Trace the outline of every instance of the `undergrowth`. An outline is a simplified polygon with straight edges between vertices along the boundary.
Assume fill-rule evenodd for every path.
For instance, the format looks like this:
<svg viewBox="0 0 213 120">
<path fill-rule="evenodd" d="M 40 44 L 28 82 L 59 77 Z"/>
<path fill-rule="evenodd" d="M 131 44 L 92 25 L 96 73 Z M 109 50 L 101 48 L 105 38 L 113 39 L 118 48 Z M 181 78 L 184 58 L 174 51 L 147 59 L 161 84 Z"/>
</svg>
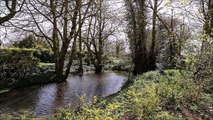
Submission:
<svg viewBox="0 0 213 120">
<path fill-rule="evenodd" d="M 102 100 L 100 101 L 95 98 L 93 102 L 74 110 L 66 109 L 55 115 L 54 118 L 58 120 L 127 120 L 131 119 L 158 120 L 179 120 L 190 119 L 190 117 L 195 117 L 203 119 L 207 119 L 212 117 L 212 105 L 212 94 L 208 94 L 203 92 L 197 97 L 197 85 L 191 77 L 190 73 L 185 71 L 171 70 L 167 70 L 162 73 L 154 71 L 145 73 L 134 78 L 133 83 L 130 87 L 120 92 L 117 96 L 112 99 L 108 100 Z M 206 108 L 202 105 L 202 103 L 206 103 Z M 184 113 L 184 111 L 188 111 Z"/>
</svg>

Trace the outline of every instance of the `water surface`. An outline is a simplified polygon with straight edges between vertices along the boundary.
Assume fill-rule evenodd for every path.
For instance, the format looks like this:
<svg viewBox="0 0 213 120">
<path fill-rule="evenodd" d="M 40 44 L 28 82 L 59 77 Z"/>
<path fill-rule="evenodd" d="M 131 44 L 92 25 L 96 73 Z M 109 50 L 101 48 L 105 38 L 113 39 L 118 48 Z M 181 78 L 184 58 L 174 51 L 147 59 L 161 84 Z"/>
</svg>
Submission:
<svg viewBox="0 0 213 120">
<path fill-rule="evenodd" d="M 45 85 L 34 86 L 32 87 L 14 90 L 4 94 L 0 94 L 0 114 L 5 113 L 9 113 L 13 114 L 16 113 L 16 114 L 23 111 L 29 111 L 33 112 L 36 116 L 46 115 L 50 114 L 55 113 L 58 108 L 62 108 L 67 107 L 69 103 L 73 106 L 77 106 L 81 103 L 80 96 L 85 96 L 85 102 L 92 100 L 94 96 L 100 97 L 104 97 L 111 94 L 115 93 L 120 90 L 121 87 L 123 83 L 123 81 L 126 77 L 122 74 L 116 73 L 110 72 L 112 73 L 94 74 L 87 74 L 83 76 L 77 76 L 77 75 L 69 77 L 66 82 L 58 83 L 53 83 Z"/>
</svg>

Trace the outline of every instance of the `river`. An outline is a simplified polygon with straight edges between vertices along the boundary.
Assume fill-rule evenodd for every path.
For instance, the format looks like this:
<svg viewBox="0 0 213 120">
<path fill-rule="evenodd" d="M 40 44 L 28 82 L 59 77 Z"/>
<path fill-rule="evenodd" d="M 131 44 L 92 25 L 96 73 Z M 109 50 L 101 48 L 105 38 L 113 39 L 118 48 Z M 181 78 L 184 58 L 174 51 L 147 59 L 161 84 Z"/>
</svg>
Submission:
<svg viewBox="0 0 213 120">
<path fill-rule="evenodd" d="M 20 114 L 24 111 L 28 111 L 32 112 L 36 116 L 49 115 L 54 113 L 60 108 L 64 108 L 69 105 L 73 106 L 77 106 L 81 104 L 80 96 L 84 96 L 84 103 L 93 100 L 94 96 L 97 96 L 98 98 L 107 96 L 114 93 L 118 92 L 122 86 L 123 82 L 126 77 L 124 74 L 111 72 L 99 74 L 86 74 L 82 76 L 74 75 L 70 76 L 67 80 L 61 83 L 54 83 L 29 87 L 27 88 L 17 89 L 6 93 L 0 94 L 0 114 L 6 113 L 13 114 Z"/>
</svg>

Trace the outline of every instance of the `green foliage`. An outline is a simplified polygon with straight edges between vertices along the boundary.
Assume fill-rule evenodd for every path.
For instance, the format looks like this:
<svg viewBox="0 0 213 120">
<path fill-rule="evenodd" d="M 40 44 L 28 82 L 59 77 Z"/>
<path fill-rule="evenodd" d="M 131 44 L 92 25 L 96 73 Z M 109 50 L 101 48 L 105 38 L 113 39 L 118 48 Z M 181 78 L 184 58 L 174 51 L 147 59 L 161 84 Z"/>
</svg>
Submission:
<svg viewBox="0 0 213 120">
<path fill-rule="evenodd" d="M 205 98 L 201 96 L 197 99 L 195 99 L 196 93 L 196 86 L 195 82 L 191 78 L 187 71 L 173 70 L 167 70 L 163 71 L 163 75 L 157 72 L 153 71 L 138 76 L 134 78 L 134 83 L 128 88 L 122 92 L 118 94 L 115 98 L 110 100 L 96 101 L 96 99 L 92 102 L 81 108 L 83 109 L 76 111 L 62 112 L 55 118 L 66 119 L 73 119 L 71 120 L 77 119 L 82 120 L 86 119 L 91 120 L 106 120 L 129 119 L 139 119 L 162 120 L 181 120 L 185 117 L 181 114 L 181 110 L 186 107 L 191 106 L 189 109 L 198 110 L 199 105 L 195 105 L 201 101 Z M 205 103 L 210 103 L 210 99 L 206 99 Z"/>
<path fill-rule="evenodd" d="M 207 111 L 211 111 L 212 107 L 212 94 L 202 92 L 200 96 L 196 97 L 197 91 L 197 84 L 192 80 L 191 76 L 187 71 L 173 70 L 165 70 L 162 74 L 158 72 L 154 71 L 149 72 L 139 75 L 134 78 L 134 83 L 129 87 L 125 89 L 112 99 L 97 100 L 97 97 L 95 96 L 93 101 L 88 103 L 84 106 L 84 96 L 81 97 L 82 102 L 82 106 L 75 109 L 72 107 L 65 109 L 60 110 L 60 112 L 51 117 L 45 118 L 44 119 L 69 120 L 114 120 L 133 119 L 156 120 L 183 120 L 187 118 L 181 111 L 187 108 L 189 110 L 199 115 L 203 115 L 208 117 L 211 114 Z M 42 66 L 46 64 L 41 63 Z"/>
<path fill-rule="evenodd" d="M 0 65 L 8 64 L 12 63 L 16 63 L 23 62 L 29 59 L 33 60 L 31 61 L 36 61 L 37 63 L 38 59 L 34 58 L 32 54 L 32 51 L 34 51 L 34 49 L 28 49 L 12 48 L 8 48 L 6 49 L 0 49 Z"/>
<path fill-rule="evenodd" d="M 0 61 L 0 65 L 1 64 L 5 62 L 9 62 L 14 59 L 11 58 L 19 58 L 23 57 L 24 58 L 29 57 L 33 57 L 32 55 L 32 51 L 35 49 L 27 49 L 13 48 L 9 48 L 5 49 L 0 49 L 0 59 L 1 57 Z"/>
<path fill-rule="evenodd" d="M 21 111 L 17 113 L 13 113 L 13 115 L 9 114 L 10 113 L 0 114 L 0 119 L 3 120 L 38 120 L 32 116 L 34 116 L 33 113 L 26 111 Z"/>
<path fill-rule="evenodd" d="M 27 36 L 20 41 L 18 41 L 14 42 L 13 46 L 17 48 L 26 48 L 30 49 L 28 48 L 41 49 L 45 49 L 49 48 L 48 43 L 47 45 L 46 41 L 43 40 L 35 37 L 36 36 L 30 35 L 28 36 Z"/>
<path fill-rule="evenodd" d="M 15 42 L 13 45 L 14 47 L 23 48 L 36 48 L 37 44 L 36 39 L 34 36 L 30 35 L 20 41 L 19 42 Z"/>
<path fill-rule="evenodd" d="M 184 120 L 184 119 L 180 117 L 181 118 L 178 118 L 173 115 L 167 111 L 160 111 L 162 112 L 158 112 L 157 115 L 149 119 L 152 120 Z"/>
<path fill-rule="evenodd" d="M 26 58 L 27 57 L 31 57 L 32 59 L 36 59 L 40 61 L 40 62 L 49 63 L 53 63 L 54 61 L 54 56 L 52 52 L 48 49 L 43 48 L 38 49 L 34 48 L 1 48 L 0 51 L 0 65 L 1 63 L 1 62 L 9 60 L 11 57 L 15 57 L 14 58 L 19 56 L 20 57 Z"/>
<path fill-rule="evenodd" d="M 39 62 L 49 63 L 53 63 L 54 61 L 54 56 L 52 52 L 50 50 L 46 49 L 35 49 L 37 50 L 33 51 L 33 56 L 39 59 L 41 61 Z"/>
<path fill-rule="evenodd" d="M 111 69 L 117 71 L 130 71 L 131 67 L 131 59 L 127 56 L 123 57 L 125 58 L 110 57 L 108 58 L 111 62 L 109 63 L 113 66 L 112 67 Z"/>
<path fill-rule="evenodd" d="M 0 49 L 0 87 L 1 89 L 5 88 L 10 87 L 15 84 L 20 80 L 21 80 L 27 76 L 29 76 L 36 71 L 37 71 L 36 68 L 38 61 L 38 59 L 34 58 L 32 55 L 32 50 L 25 49 L 21 50 L 21 49 L 12 48 L 10 49 Z"/>
<path fill-rule="evenodd" d="M 59 120 L 111 120 L 128 119 L 163 120 L 184 120 L 185 116 L 181 114 L 182 109 L 188 108 L 190 110 L 203 115 L 208 116 L 208 112 L 204 111 L 204 107 L 208 107 L 211 106 L 212 100 L 212 94 L 203 93 L 197 98 L 196 96 L 197 92 L 196 90 L 197 86 L 195 82 L 191 78 L 187 71 L 173 70 L 165 70 L 162 75 L 158 72 L 152 71 L 135 77 L 134 82 L 131 86 L 120 93 L 112 99 L 107 100 L 107 99 L 101 101 L 94 97 L 94 101 L 88 103 L 88 104 L 76 109 L 71 108 L 69 109 L 62 109 L 60 112 L 53 116 L 54 119 Z M 84 102 L 84 98 L 82 96 L 82 106 Z M 40 63 L 40 65 L 45 65 L 47 64 Z"/>
<path fill-rule="evenodd" d="M 172 109 L 179 109 L 179 107 L 184 105 L 185 103 L 189 102 L 194 101 L 195 98 L 194 97 L 196 94 L 196 90 L 195 92 L 196 86 L 196 85 L 194 81 L 187 76 L 181 75 L 182 74 L 172 75 L 171 77 L 171 70 L 169 73 L 167 70 L 168 75 L 161 77 L 158 80 L 160 84 L 159 89 L 159 90 L 161 97 L 162 102 L 168 107 L 168 106 L 175 107 Z"/>
<path fill-rule="evenodd" d="M 51 70 L 49 69 L 54 70 L 54 65 L 49 65 L 39 64 L 39 60 L 40 61 L 48 62 L 48 59 L 52 60 L 52 58 L 45 54 L 49 54 L 49 50 L 43 50 L 46 51 L 44 55 L 42 53 L 41 56 L 45 56 L 45 59 L 37 58 L 37 56 L 34 56 L 33 53 L 38 50 L 34 49 L 20 48 L 8 48 L 6 49 L 0 49 L 0 89 L 15 87 L 21 86 L 25 85 L 38 83 L 42 81 L 45 82 L 49 81 L 47 80 L 43 81 L 42 79 L 48 79 L 52 74 L 53 73 L 49 74 L 48 71 Z M 41 79 L 37 80 L 33 78 L 39 78 L 35 76 L 40 76 L 40 78 Z"/>
</svg>

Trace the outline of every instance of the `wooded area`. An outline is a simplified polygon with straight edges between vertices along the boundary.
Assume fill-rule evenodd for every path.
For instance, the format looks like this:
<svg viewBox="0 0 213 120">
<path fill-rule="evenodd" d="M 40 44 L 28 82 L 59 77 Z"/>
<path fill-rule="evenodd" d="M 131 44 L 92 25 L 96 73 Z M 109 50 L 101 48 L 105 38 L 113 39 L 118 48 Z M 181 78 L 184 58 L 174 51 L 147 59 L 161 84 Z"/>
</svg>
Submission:
<svg viewBox="0 0 213 120">
<path fill-rule="evenodd" d="M 135 107 L 144 111 L 138 112 L 135 109 L 131 108 L 122 115 L 115 111 L 116 117 L 111 119 L 151 119 L 155 111 L 170 111 L 178 119 L 178 111 L 187 119 L 193 118 L 212 119 L 213 115 L 212 110 L 212 100 L 207 102 L 209 106 L 201 108 L 198 104 L 203 102 L 203 95 L 207 95 L 212 99 L 213 85 L 213 13 L 213 0 L 0 0 L 0 90 L 11 89 L 15 89 L 19 87 L 65 81 L 74 73 L 80 76 L 92 72 L 99 74 L 108 71 L 125 71 L 128 75 L 128 79 L 124 86 L 129 86 L 120 94 L 115 98 L 119 100 L 123 97 L 132 95 L 139 100 L 134 103 Z M 102 115 L 88 112 L 87 109 L 95 109 L 104 105 L 99 105 L 97 102 L 95 107 L 87 108 L 80 113 L 70 112 L 79 119 L 93 119 L 99 115 L 98 119 L 101 119 Z M 141 102 L 143 97 L 147 100 L 146 95 L 137 95 L 136 93 L 146 94 L 146 90 L 149 95 L 155 96 L 154 100 L 156 104 Z M 198 110 L 208 111 L 206 116 L 203 117 L 200 112 L 194 111 L 189 107 L 191 103 L 196 104 Z M 164 101 L 163 94 L 169 94 L 171 89 L 174 89 L 170 103 Z M 162 100 L 161 110 L 154 109 L 154 106 L 158 106 L 158 100 Z M 171 78 L 176 82 L 169 84 L 164 83 Z M 179 96 L 183 96 L 189 94 L 186 101 L 184 98 L 179 101 Z M 70 117 L 67 119 L 76 119 L 66 114 L 58 117 Z M 171 104 L 178 101 L 178 110 Z M 118 105 L 116 101 L 109 100 L 105 103 L 112 102 L 113 105 Z M 141 91 L 137 92 L 137 82 L 140 87 Z M 189 93 L 193 86 L 195 93 Z M 109 112 L 113 117 L 113 111 L 102 111 Z M 185 91 L 179 95 L 178 91 Z M 89 117 L 82 117 L 84 113 Z M 139 105 L 144 104 L 147 108 Z M 161 119 L 159 118 L 153 117 L 153 119 Z M 153 84 L 148 82 L 152 80 Z M 163 90 L 167 89 L 168 93 Z M 131 95 L 127 91 L 132 92 Z M 165 100 L 169 95 L 165 96 Z M 165 81 L 160 80 L 165 78 Z M 188 103 L 183 105 L 182 103 Z M 164 118 L 169 120 L 170 118 Z"/>
</svg>

